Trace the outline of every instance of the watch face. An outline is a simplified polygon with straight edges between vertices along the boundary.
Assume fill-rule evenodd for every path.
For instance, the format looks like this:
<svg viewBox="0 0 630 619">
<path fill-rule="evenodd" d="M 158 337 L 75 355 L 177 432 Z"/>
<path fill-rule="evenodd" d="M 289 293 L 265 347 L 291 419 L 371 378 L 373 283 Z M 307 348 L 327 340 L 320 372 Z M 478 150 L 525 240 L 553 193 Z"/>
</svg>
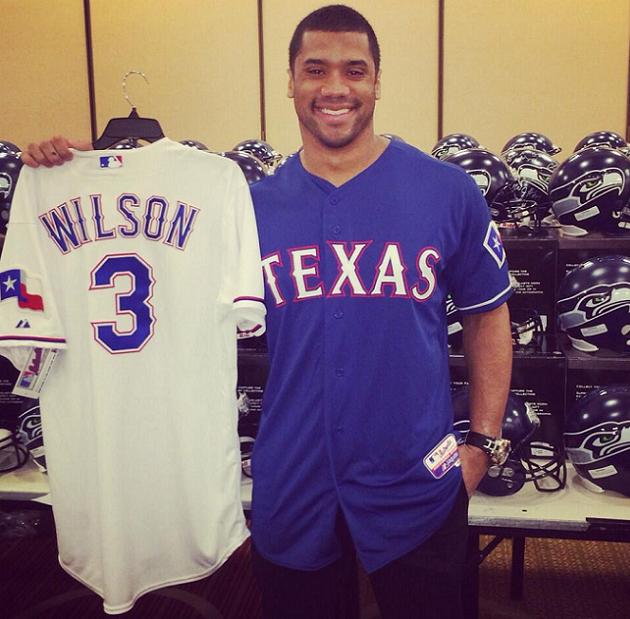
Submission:
<svg viewBox="0 0 630 619">
<path fill-rule="evenodd" d="M 507 439 L 495 439 L 491 456 L 491 461 L 493 465 L 501 466 L 505 463 L 508 457 L 510 450 L 510 441 Z"/>
</svg>

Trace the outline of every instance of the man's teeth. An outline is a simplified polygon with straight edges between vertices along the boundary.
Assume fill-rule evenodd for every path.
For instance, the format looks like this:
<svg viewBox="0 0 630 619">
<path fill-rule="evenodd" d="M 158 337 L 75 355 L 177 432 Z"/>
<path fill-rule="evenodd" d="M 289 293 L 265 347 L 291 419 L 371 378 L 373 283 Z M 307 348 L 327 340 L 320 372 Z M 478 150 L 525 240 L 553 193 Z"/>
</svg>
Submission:
<svg viewBox="0 0 630 619">
<path fill-rule="evenodd" d="M 334 110 L 326 108 L 321 108 L 321 112 L 325 114 L 334 115 L 341 115 L 349 112 L 351 110 L 348 108 L 341 109 L 337 110 Z"/>
</svg>

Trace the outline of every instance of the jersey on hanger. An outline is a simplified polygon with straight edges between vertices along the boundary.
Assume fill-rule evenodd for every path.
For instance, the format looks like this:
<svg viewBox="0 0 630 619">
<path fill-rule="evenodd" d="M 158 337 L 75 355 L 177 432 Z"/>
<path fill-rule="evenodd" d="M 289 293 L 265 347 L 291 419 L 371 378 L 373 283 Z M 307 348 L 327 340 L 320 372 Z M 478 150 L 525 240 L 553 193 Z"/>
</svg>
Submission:
<svg viewBox="0 0 630 619">
<path fill-rule="evenodd" d="M 159 587 L 199 579 L 219 567 L 248 535 L 240 504 L 240 462 L 236 401 L 236 330 L 258 334 L 264 332 L 264 310 L 257 232 L 248 187 L 237 166 L 229 160 L 182 146 L 166 138 L 138 150 L 75 152 L 73 161 L 60 167 L 23 170 L 17 187 L 0 272 L 0 351 L 21 368 L 32 346 L 60 350 L 41 395 L 41 413 L 61 566 L 104 598 L 105 612 L 120 613 L 129 610 L 139 595 Z"/>
</svg>

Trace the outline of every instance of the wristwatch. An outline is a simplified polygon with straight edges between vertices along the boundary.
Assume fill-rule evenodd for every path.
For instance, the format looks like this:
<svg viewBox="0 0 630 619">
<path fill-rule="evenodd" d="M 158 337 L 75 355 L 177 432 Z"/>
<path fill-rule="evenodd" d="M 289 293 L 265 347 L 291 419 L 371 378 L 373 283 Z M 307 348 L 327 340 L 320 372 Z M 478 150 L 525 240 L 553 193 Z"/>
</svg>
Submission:
<svg viewBox="0 0 630 619">
<path fill-rule="evenodd" d="M 502 466 L 506 461 L 510 452 L 511 443 L 508 439 L 491 437 L 474 431 L 469 431 L 466 436 L 465 443 L 479 448 L 489 456 L 489 461 L 491 466 Z"/>
</svg>

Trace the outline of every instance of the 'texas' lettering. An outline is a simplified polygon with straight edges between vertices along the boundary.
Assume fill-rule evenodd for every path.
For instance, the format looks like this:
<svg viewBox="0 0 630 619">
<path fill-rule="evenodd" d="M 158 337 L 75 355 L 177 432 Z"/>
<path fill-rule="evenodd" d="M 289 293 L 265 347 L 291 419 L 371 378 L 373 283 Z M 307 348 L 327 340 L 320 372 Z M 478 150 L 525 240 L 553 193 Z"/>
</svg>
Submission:
<svg viewBox="0 0 630 619">
<path fill-rule="evenodd" d="M 118 238 L 134 238 L 141 234 L 148 240 L 160 242 L 183 251 L 192 232 L 199 209 L 180 201 L 173 210 L 165 197 L 154 195 L 145 200 L 141 210 L 141 199 L 135 193 L 122 193 L 116 200 L 117 219 L 120 223 L 113 225 L 106 221 L 101 194 L 93 194 L 88 197 L 89 205 L 86 209 L 80 196 L 73 198 L 41 214 L 39 218 L 49 237 L 64 255 L 90 242 Z M 87 208 L 92 221 L 90 225 L 85 215 Z"/>
<path fill-rule="evenodd" d="M 438 250 L 432 247 L 421 248 L 415 259 L 415 275 L 410 275 L 403 258 L 403 253 L 399 243 L 393 242 L 385 243 L 369 282 L 365 282 L 366 272 L 359 269 L 360 260 L 373 241 L 366 241 L 345 243 L 328 241 L 326 251 L 331 251 L 337 266 L 336 278 L 327 291 L 320 275 L 320 247 L 316 245 L 287 249 L 288 261 L 284 261 L 280 251 L 274 252 L 264 257 L 262 263 L 266 282 L 277 307 L 286 304 L 290 293 L 294 302 L 323 296 L 384 297 L 410 298 L 423 303 L 433 295 L 437 284 L 435 265 L 441 259 Z M 289 268 L 288 274 L 292 282 L 293 290 L 282 289 L 279 275 L 284 268 Z"/>
</svg>

